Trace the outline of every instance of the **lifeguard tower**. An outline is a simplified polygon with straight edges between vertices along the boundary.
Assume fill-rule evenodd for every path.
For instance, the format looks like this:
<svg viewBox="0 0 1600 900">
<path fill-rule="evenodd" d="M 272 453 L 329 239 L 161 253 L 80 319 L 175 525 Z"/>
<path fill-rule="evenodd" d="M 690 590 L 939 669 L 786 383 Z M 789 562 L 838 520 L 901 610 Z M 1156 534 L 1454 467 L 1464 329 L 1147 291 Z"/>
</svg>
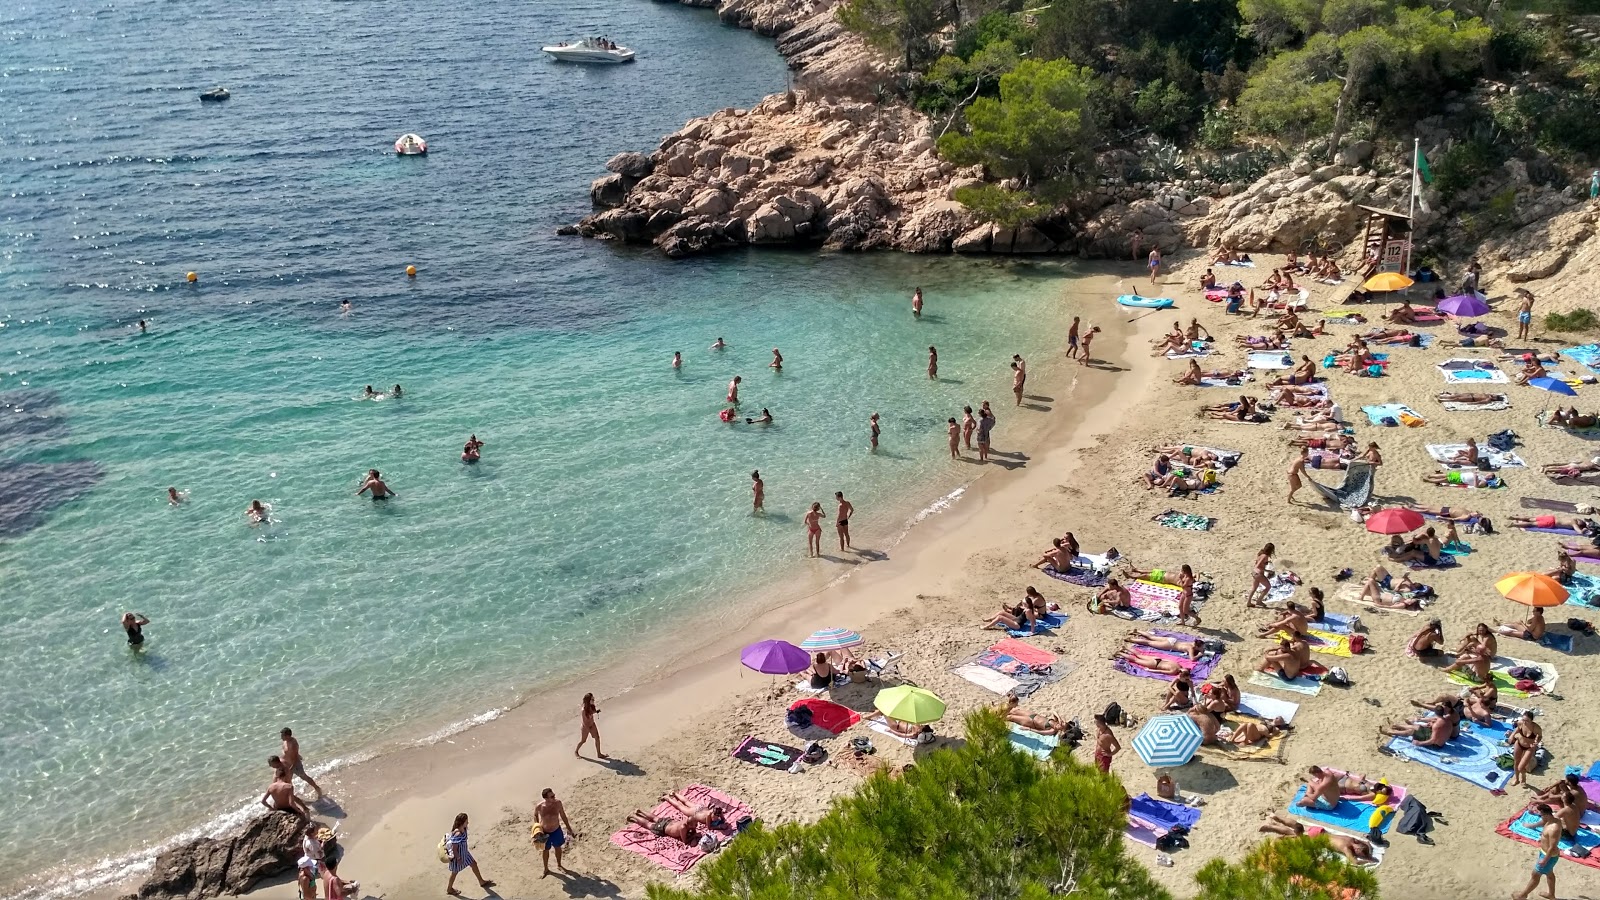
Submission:
<svg viewBox="0 0 1600 900">
<path fill-rule="evenodd" d="M 1412 245 L 1412 217 L 1406 213 L 1358 204 L 1358 208 L 1367 213 L 1367 222 L 1363 242 L 1362 281 L 1380 272 L 1398 272 L 1404 274 L 1408 267 Z"/>
</svg>

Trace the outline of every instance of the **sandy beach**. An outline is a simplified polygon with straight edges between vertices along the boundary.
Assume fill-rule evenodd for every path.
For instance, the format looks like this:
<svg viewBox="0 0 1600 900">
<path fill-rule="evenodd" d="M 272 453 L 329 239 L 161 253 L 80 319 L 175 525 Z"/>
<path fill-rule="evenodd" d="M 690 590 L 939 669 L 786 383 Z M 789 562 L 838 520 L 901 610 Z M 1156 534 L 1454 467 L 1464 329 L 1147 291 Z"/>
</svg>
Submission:
<svg viewBox="0 0 1600 900">
<path fill-rule="evenodd" d="M 352 832 L 344 869 L 371 896 L 416 897 L 443 891 L 445 872 L 433 849 L 456 811 L 473 815 L 473 854 L 506 897 L 641 896 L 646 882 L 680 877 L 608 842 L 634 808 L 650 809 L 665 792 L 700 782 L 739 798 L 767 822 L 810 820 L 862 779 L 843 747 L 851 736 L 870 735 L 886 763 L 910 762 L 913 751 L 858 724 L 827 742 L 835 761 L 795 774 L 750 765 L 729 755 L 747 735 L 801 746 L 784 727 L 784 709 L 800 696 L 789 679 L 760 676 L 738 667 L 738 648 L 765 637 L 798 640 L 818 627 L 844 625 L 867 635 L 866 656 L 903 651 L 899 674 L 949 701 L 944 731 L 957 730 L 962 713 L 1000 698 L 949 671 L 1003 635 L 978 628 L 980 619 L 1035 585 L 1071 618 L 1057 633 L 1026 640 L 1058 655 L 1068 674 L 1025 700 L 1026 707 L 1084 721 L 1114 699 L 1142 718 L 1156 713 L 1165 683 L 1122 674 L 1108 661 L 1134 623 L 1085 613 L 1089 590 L 1052 579 L 1030 567 L 1053 536 L 1071 530 L 1088 553 L 1114 546 L 1142 567 L 1176 568 L 1187 561 L 1216 584 L 1198 633 L 1226 643 L 1215 675 L 1234 674 L 1246 691 L 1299 704 L 1282 762 L 1201 758 L 1173 772 L 1182 790 L 1207 800 L 1191 844 L 1157 875 L 1180 896 L 1192 894 L 1192 875 L 1209 857 L 1242 855 L 1269 812 L 1286 812 L 1301 773 L 1313 763 L 1389 779 L 1447 817 L 1430 847 L 1396 834 L 1378 874 L 1386 895 L 1411 898 L 1495 896 L 1520 887 L 1533 851 L 1494 832 L 1528 802 L 1521 787 L 1503 796 L 1440 770 L 1380 753 L 1379 725 L 1411 714 L 1409 701 L 1454 688 L 1437 669 L 1405 654 L 1404 643 L 1430 615 L 1442 618 L 1449 648 L 1476 622 L 1517 619 L 1525 611 L 1498 596 L 1492 582 L 1511 571 L 1551 569 L 1557 537 L 1509 529 L 1523 496 L 1588 503 L 1596 494 L 1590 487 L 1554 484 L 1539 473 L 1539 464 L 1587 459 L 1592 444 L 1533 420 L 1554 397 L 1518 384 L 1493 385 L 1511 404 L 1501 411 L 1448 412 L 1433 398 L 1446 387 L 1435 364 L 1449 357 L 1493 358 L 1498 350 L 1455 350 L 1451 324 L 1419 327 L 1437 336 L 1432 348 L 1389 347 L 1388 373 L 1379 379 L 1327 372 L 1327 383 L 1362 445 L 1376 440 L 1384 457 L 1376 483 L 1380 500 L 1479 510 L 1496 521 L 1499 533 L 1462 535 L 1473 549 L 1455 568 L 1412 573 L 1439 593 L 1437 602 L 1420 616 L 1363 609 L 1339 599 L 1334 573 L 1349 567 L 1359 580 L 1380 561 L 1383 542 L 1307 488 L 1289 505 L 1285 474 L 1294 456 L 1281 409 L 1264 425 L 1199 419 L 1199 406 L 1263 392 L 1274 371 L 1238 389 L 1174 386 L 1185 362 L 1150 357 L 1150 344 L 1176 320 L 1198 319 L 1215 335 L 1218 351 L 1200 361 L 1206 369 L 1245 366 L 1233 335 L 1269 333 L 1266 321 L 1227 317 L 1196 290 L 1204 260 L 1192 259 L 1162 277 L 1162 293 L 1179 301 L 1174 311 L 1125 310 L 1112 304 L 1139 270 L 1069 283 L 1088 324 L 1101 324 L 1093 369 L 1062 359 L 1029 362 L 1037 435 L 1012 465 L 992 467 L 945 512 L 929 517 L 880 560 L 829 586 L 677 652 L 651 647 L 636 662 L 557 687 L 500 719 L 433 746 L 389 755 L 339 773 L 332 779 Z M 1277 568 L 1327 592 L 1329 612 L 1362 615 L 1368 650 L 1355 658 L 1315 657 L 1348 670 L 1354 684 L 1308 696 L 1245 684 L 1269 643 L 1254 636 L 1270 613 L 1243 605 L 1253 554 L 1267 540 L 1278 545 Z M 1559 671 L 1558 699 L 1501 700 L 1538 707 L 1551 760 L 1532 780 L 1540 786 L 1595 760 L 1598 727 L 1576 713 L 1595 698 L 1579 669 L 1600 640 L 1577 635 L 1570 655 L 1504 636 L 1498 652 Z M 1440 470 L 1424 446 L 1453 443 L 1513 428 L 1526 468 L 1506 468 L 1507 489 L 1471 490 L 1426 484 L 1422 476 Z M 1243 452 L 1216 493 L 1176 499 L 1137 482 L 1165 443 L 1198 444 Z M 528 837 L 532 806 L 544 786 L 556 789 L 580 834 L 566 858 L 572 875 L 543 879 Z M 609 762 L 574 758 L 578 697 L 594 690 Z M 1293 353 L 1317 359 L 1377 323 L 1392 304 L 1365 306 L 1368 326 L 1328 325 L 1328 336 L 1294 342 Z M 1404 402 L 1428 421 L 1417 429 L 1369 426 L 1360 406 Z M 1132 793 L 1154 789 L 1153 773 L 1129 750 L 1112 767 Z M 1163 529 L 1151 518 L 1171 509 L 1214 518 L 1211 531 Z M 836 687 L 832 700 L 868 711 L 875 684 Z M 1562 897 L 1596 879 L 1576 863 L 1560 867 Z M 1311 291 L 1312 310 L 1331 310 L 1349 288 L 1317 285 Z M 1550 610 L 1551 631 L 1565 634 L 1564 620 L 1587 611 L 1571 605 Z M 1484 322 L 1514 329 L 1514 304 L 1501 304 Z M 1262 268 L 1218 270 L 1258 284 L 1273 262 L 1262 258 Z M 1546 351 L 1579 342 L 1541 337 L 1535 324 L 1533 346 Z M 259 890 L 266 897 L 292 897 L 292 883 Z M 1323 470 L 1312 477 L 1336 486 L 1344 473 Z M 470 898 L 486 895 L 467 877 L 458 885 Z M 1009 405 L 999 385 L 994 405 L 1007 422 Z M 1155 851 L 1134 846 L 1134 855 L 1154 867 Z"/>
</svg>

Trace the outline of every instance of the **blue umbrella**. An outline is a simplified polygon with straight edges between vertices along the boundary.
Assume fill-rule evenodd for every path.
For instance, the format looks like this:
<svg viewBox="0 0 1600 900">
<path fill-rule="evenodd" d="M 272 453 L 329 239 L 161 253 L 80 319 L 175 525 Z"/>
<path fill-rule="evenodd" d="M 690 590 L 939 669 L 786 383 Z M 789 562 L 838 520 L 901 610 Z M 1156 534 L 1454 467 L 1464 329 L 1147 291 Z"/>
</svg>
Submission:
<svg viewBox="0 0 1600 900">
<path fill-rule="evenodd" d="M 1167 767 L 1183 765 L 1190 760 L 1201 745 L 1203 737 L 1199 726 L 1186 714 L 1156 716 L 1148 720 L 1132 742 L 1133 749 L 1146 764 L 1152 767 Z"/>
<path fill-rule="evenodd" d="M 1529 380 L 1526 384 L 1555 393 L 1570 396 L 1576 396 L 1576 391 L 1568 384 L 1558 379 L 1549 377 L 1540 377 Z"/>
</svg>

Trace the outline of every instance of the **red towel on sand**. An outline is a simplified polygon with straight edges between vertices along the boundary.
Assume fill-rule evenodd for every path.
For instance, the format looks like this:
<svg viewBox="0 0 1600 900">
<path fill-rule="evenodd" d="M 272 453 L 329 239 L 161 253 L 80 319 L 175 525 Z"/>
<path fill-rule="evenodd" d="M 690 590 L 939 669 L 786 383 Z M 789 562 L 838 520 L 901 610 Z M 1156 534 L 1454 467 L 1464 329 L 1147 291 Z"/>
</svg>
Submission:
<svg viewBox="0 0 1600 900">
<path fill-rule="evenodd" d="M 1022 663 L 1032 666 L 1045 666 L 1054 664 L 1057 658 L 1055 654 L 1013 638 L 1008 637 L 993 644 L 989 649 L 1001 653 L 1008 655 Z"/>
<path fill-rule="evenodd" d="M 859 714 L 840 704 L 818 698 L 803 698 L 792 703 L 789 709 L 804 707 L 811 711 L 813 724 L 837 735 L 862 719 Z"/>
</svg>

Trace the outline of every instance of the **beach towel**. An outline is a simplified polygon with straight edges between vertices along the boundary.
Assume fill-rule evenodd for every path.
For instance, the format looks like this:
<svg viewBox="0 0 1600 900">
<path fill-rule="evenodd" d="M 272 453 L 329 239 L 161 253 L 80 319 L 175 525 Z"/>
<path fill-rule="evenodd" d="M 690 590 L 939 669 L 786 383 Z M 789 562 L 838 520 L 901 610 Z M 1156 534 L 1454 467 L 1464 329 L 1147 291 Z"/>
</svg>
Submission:
<svg viewBox="0 0 1600 900">
<path fill-rule="evenodd" d="M 1106 577 L 1104 573 L 1092 570 L 1073 568 L 1064 574 L 1051 566 L 1047 565 L 1041 569 L 1044 574 L 1057 580 L 1083 587 L 1102 587 L 1106 582 Z"/>
<path fill-rule="evenodd" d="M 1441 555 L 1439 559 L 1431 563 L 1420 559 L 1408 561 L 1405 565 L 1411 570 L 1438 569 L 1454 568 L 1460 564 L 1454 555 L 1446 553 Z"/>
<path fill-rule="evenodd" d="M 1016 679 L 993 669 L 974 664 L 964 664 L 951 669 L 952 673 L 980 687 L 1001 695 L 1016 694 L 1022 697 L 1021 684 Z"/>
<path fill-rule="evenodd" d="M 1292 723 L 1299 707 L 1298 703 L 1246 692 L 1240 694 L 1239 713 L 1270 722 L 1274 717 L 1280 717 L 1287 723 Z"/>
<path fill-rule="evenodd" d="M 805 698 L 794 702 L 789 706 L 790 710 L 804 707 L 811 711 L 813 725 L 838 735 L 860 720 L 860 714 L 840 704 L 817 698 Z"/>
<path fill-rule="evenodd" d="M 1270 606 L 1283 605 L 1293 598 L 1299 584 L 1298 580 L 1292 580 L 1282 573 L 1274 573 L 1269 586 L 1269 590 L 1262 601 Z"/>
<path fill-rule="evenodd" d="M 1526 509 L 1536 509 L 1560 512 L 1576 513 L 1580 512 L 1580 506 L 1587 506 L 1592 510 L 1597 509 L 1595 505 L 1573 503 L 1575 502 L 1529 497 L 1522 497 L 1519 501 L 1520 507 Z"/>
<path fill-rule="evenodd" d="M 1420 614 L 1420 610 L 1390 608 L 1379 606 L 1361 598 L 1361 586 L 1347 583 L 1340 588 L 1334 595 L 1334 599 L 1360 606 L 1381 613 L 1397 613 L 1409 616 L 1416 616 Z M 1401 595 L 1386 589 L 1381 592 L 1385 600 L 1398 600 Z"/>
<path fill-rule="evenodd" d="M 1559 354 L 1581 365 L 1591 369 L 1600 369 L 1600 344 L 1591 344 L 1559 350 Z"/>
<path fill-rule="evenodd" d="M 1180 592 L 1177 587 L 1154 583 L 1140 579 L 1124 584 L 1130 594 L 1130 603 L 1134 608 L 1158 613 L 1167 616 L 1175 616 L 1177 612 L 1177 602 Z"/>
<path fill-rule="evenodd" d="M 1180 512 L 1175 510 L 1168 510 L 1153 517 L 1152 521 L 1161 526 L 1178 530 L 1201 531 L 1209 531 L 1216 522 L 1214 518 L 1196 514 Z"/>
<path fill-rule="evenodd" d="M 1593 609 L 1600 609 L 1600 579 L 1582 572 L 1572 574 L 1565 585 L 1568 591 L 1568 598 L 1565 605 L 1572 605 L 1581 606 Z"/>
<path fill-rule="evenodd" d="M 1525 467 L 1525 462 L 1513 451 L 1494 451 L 1489 449 L 1485 443 L 1480 442 L 1479 449 L 1480 460 L 1486 460 L 1491 469 L 1499 469 L 1509 467 Z M 1467 444 L 1430 444 L 1426 446 L 1428 454 L 1445 468 L 1478 468 L 1459 463 L 1448 462 L 1456 453 L 1467 451 Z"/>
<path fill-rule="evenodd" d="M 1569 536 L 1578 536 L 1582 533 L 1572 528 L 1560 527 L 1550 527 L 1528 526 L 1517 525 L 1512 527 L 1525 532 L 1542 533 Z"/>
<path fill-rule="evenodd" d="M 1054 735 L 1045 735 L 1030 731 L 1015 723 L 1010 723 L 1009 740 L 1015 747 L 1040 759 L 1047 759 L 1059 744 L 1059 738 Z"/>
<path fill-rule="evenodd" d="M 1248 354 L 1247 368 L 1267 370 L 1290 369 L 1294 364 L 1292 357 L 1283 351 L 1259 351 Z"/>
<path fill-rule="evenodd" d="M 1547 693 L 1553 690 L 1558 677 L 1557 669 L 1549 662 L 1535 662 L 1497 655 L 1491 663 L 1491 676 L 1500 694 L 1516 697 L 1527 697 L 1535 693 Z M 1538 691 L 1520 691 L 1515 686 L 1518 680 L 1509 674 L 1509 670 L 1516 667 L 1533 667 L 1541 670 L 1542 676 L 1537 682 Z M 1466 672 L 1458 671 L 1447 674 L 1447 679 L 1454 683 L 1465 685 L 1478 685 Z"/>
<path fill-rule="evenodd" d="M 1387 847 L 1368 842 L 1370 847 L 1370 853 L 1374 861 L 1370 863 L 1357 863 L 1351 864 L 1361 868 L 1370 870 L 1376 868 L 1382 864 Z M 1324 827 L 1324 834 L 1335 834 L 1350 838 L 1366 841 L 1368 834 L 1364 831 L 1357 834 L 1338 829 Z M 1348 863 L 1348 858 L 1336 851 L 1329 850 L 1331 856 Z"/>
<path fill-rule="evenodd" d="M 1388 751 L 1400 758 L 1424 764 L 1490 790 L 1502 789 L 1512 773 L 1500 768 L 1495 760 L 1507 751 L 1504 743 L 1511 730 L 1511 724 L 1492 718 L 1488 725 L 1480 725 L 1469 720 L 1462 720 L 1457 737 L 1438 749 L 1417 746 L 1409 737 L 1394 737 L 1387 745 Z"/>
<path fill-rule="evenodd" d="M 1385 419 L 1391 420 L 1397 424 L 1404 424 L 1410 427 L 1419 427 L 1426 424 L 1426 419 L 1404 404 L 1380 404 L 1360 407 L 1367 416 L 1371 425 L 1386 425 Z"/>
<path fill-rule="evenodd" d="M 1320 630 L 1337 635 L 1349 635 L 1353 633 L 1356 616 L 1324 611 L 1323 619 L 1314 621 L 1310 623 Z"/>
<path fill-rule="evenodd" d="M 1009 637 L 1000 640 L 991 645 L 987 650 L 1007 655 L 1030 666 L 1055 666 L 1058 662 L 1058 657 L 1054 653 Z"/>
<path fill-rule="evenodd" d="M 917 742 L 914 739 L 902 736 L 893 732 L 885 721 L 880 718 L 867 719 L 867 726 L 872 730 L 908 746 L 915 747 Z"/>
<path fill-rule="evenodd" d="M 1180 825 L 1192 830 L 1197 825 L 1201 817 L 1201 811 L 1175 802 L 1152 798 L 1146 793 L 1131 801 L 1127 815 L 1128 824 L 1124 834 L 1127 839 L 1155 849 L 1158 839 Z"/>
<path fill-rule="evenodd" d="M 1247 682 L 1257 686 L 1311 696 L 1319 695 L 1323 685 L 1320 680 L 1303 674 L 1292 681 L 1286 681 L 1277 675 L 1257 671 L 1252 673 Z"/>
<path fill-rule="evenodd" d="M 611 836 L 611 843 L 627 851 L 641 855 L 667 870 L 681 875 L 707 854 L 697 846 L 690 847 L 672 838 L 658 837 L 644 827 L 631 824 Z M 728 838 L 735 834 L 732 824 L 747 816 L 754 816 L 753 810 L 742 802 L 705 785 L 693 784 L 680 792 L 689 803 L 696 805 L 715 804 L 724 807 L 725 817 L 730 824 L 728 830 L 714 832 Z M 651 811 L 652 818 L 682 818 L 683 814 L 664 800 Z"/>
<path fill-rule="evenodd" d="M 1576 843 L 1563 837 L 1557 845 L 1563 859 L 1575 864 L 1600 869 L 1600 835 L 1587 829 L 1579 829 L 1576 836 Z M 1496 828 L 1496 833 L 1521 843 L 1537 846 L 1541 835 L 1540 818 L 1533 811 L 1523 811 Z M 1578 846 L 1589 848 L 1592 853 L 1586 858 L 1573 857 L 1569 854 Z M 1592 810 L 1584 814 L 1582 821 L 1590 825 L 1590 817 L 1596 815 Z M 1600 825 L 1598 816 L 1594 825 Z"/>
<path fill-rule="evenodd" d="M 1146 655 L 1163 658 L 1172 661 L 1189 673 L 1194 684 L 1198 684 L 1208 678 L 1220 660 L 1220 654 L 1206 654 L 1198 660 L 1192 660 L 1184 653 L 1135 645 L 1131 647 Z M 1172 682 L 1176 676 L 1151 671 L 1126 660 L 1113 660 L 1113 668 L 1128 675 Z M 1177 632 L 1156 629 L 1151 632 L 1159 636 L 1192 640 L 1196 636 Z"/>
<path fill-rule="evenodd" d="M 1558 430 L 1573 436 L 1588 438 L 1600 437 L 1600 426 L 1574 427 L 1550 423 L 1550 411 L 1543 410 L 1535 414 L 1535 421 L 1540 427 Z"/>
<path fill-rule="evenodd" d="M 1311 651 L 1342 657 L 1352 657 L 1349 634 L 1340 634 L 1318 629 L 1308 628 L 1307 635 Z M 1279 637 L 1290 637 L 1286 632 L 1280 632 Z"/>
<path fill-rule="evenodd" d="M 1256 718 L 1256 717 L 1235 714 L 1231 718 L 1238 721 L 1224 723 L 1217 744 L 1200 747 L 1198 751 L 1200 755 L 1222 760 L 1235 761 L 1282 761 L 1289 733 L 1281 731 L 1270 736 L 1263 741 L 1245 745 L 1235 744 L 1224 739 L 1239 722 Z M 1261 720 L 1261 724 L 1266 725 L 1271 719 Z"/>
<path fill-rule="evenodd" d="M 1573 649 L 1574 634 L 1570 633 L 1560 633 L 1548 631 L 1536 642 L 1541 646 L 1562 653 L 1570 654 Z"/>
<path fill-rule="evenodd" d="M 1181 352 L 1170 350 L 1165 354 L 1166 358 L 1175 360 L 1182 359 L 1190 359 L 1203 357 L 1211 353 L 1211 348 L 1203 341 L 1193 341 L 1187 351 Z"/>
<path fill-rule="evenodd" d="M 1046 633 L 1063 626 L 1069 617 L 1059 612 L 1051 612 L 1040 618 L 1031 631 L 1015 629 L 1006 629 L 1007 634 L 1012 637 L 1023 637 Z"/>
<path fill-rule="evenodd" d="M 1452 358 L 1436 364 L 1441 371 L 1499 371 L 1496 363 L 1490 360 L 1473 358 Z"/>
<path fill-rule="evenodd" d="M 1237 261 L 1222 263 L 1220 265 L 1232 267 L 1236 267 L 1255 268 L 1257 264 L 1253 261 L 1246 260 L 1244 261 Z"/>
<path fill-rule="evenodd" d="M 1342 800 L 1334 810 L 1311 809 L 1296 805 L 1307 793 L 1308 786 L 1301 784 L 1288 806 L 1288 811 L 1293 815 L 1322 824 L 1363 835 L 1368 834 L 1370 817 L 1377 809 L 1372 803 Z M 1389 803 L 1397 808 L 1406 793 L 1406 788 L 1390 785 L 1393 792 Z M 1387 833 L 1395 817 L 1389 814 L 1379 826 L 1380 833 Z M 1347 773 L 1325 767 L 1326 771 L 1342 777 Z"/>
<path fill-rule="evenodd" d="M 1503 410 L 1510 407 L 1509 399 L 1503 394 L 1496 394 L 1498 399 L 1488 403 L 1477 404 L 1454 401 L 1440 400 L 1441 407 L 1449 411 L 1490 411 Z"/>
<path fill-rule="evenodd" d="M 1236 387 L 1255 379 L 1249 376 L 1239 379 L 1228 379 L 1205 376 L 1203 376 L 1197 386 L 1202 387 Z"/>
<path fill-rule="evenodd" d="M 780 770 L 787 770 L 803 756 L 803 751 L 785 745 L 773 743 L 748 735 L 732 752 L 733 757 L 762 767 Z"/>
<path fill-rule="evenodd" d="M 1510 383 L 1509 377 L 1489 360 L 1451 360 L 1444 364 L 1440 364 L 1438 368 L 1446 383 L 1463 384 L 1484 384 L 1488 383 L 1501 384 Z M 1465 363 L 1466 365 L 1454 368 L 1449 367 L 1448 363 Z"/>
<path fill-rule="evenodd" d="M 1310 485 L 1325 497 L 1342 508 L 1348 509 L 1364 506 L 1369 502 L 1373 494 L 1375 478 L 1375 467 L 1363 461 L 1351 461 L 1346 469 L 1343 483 L 1337 488 L 1326 486 L 1311 478 L 1306 478 Z"/>
</svg>

